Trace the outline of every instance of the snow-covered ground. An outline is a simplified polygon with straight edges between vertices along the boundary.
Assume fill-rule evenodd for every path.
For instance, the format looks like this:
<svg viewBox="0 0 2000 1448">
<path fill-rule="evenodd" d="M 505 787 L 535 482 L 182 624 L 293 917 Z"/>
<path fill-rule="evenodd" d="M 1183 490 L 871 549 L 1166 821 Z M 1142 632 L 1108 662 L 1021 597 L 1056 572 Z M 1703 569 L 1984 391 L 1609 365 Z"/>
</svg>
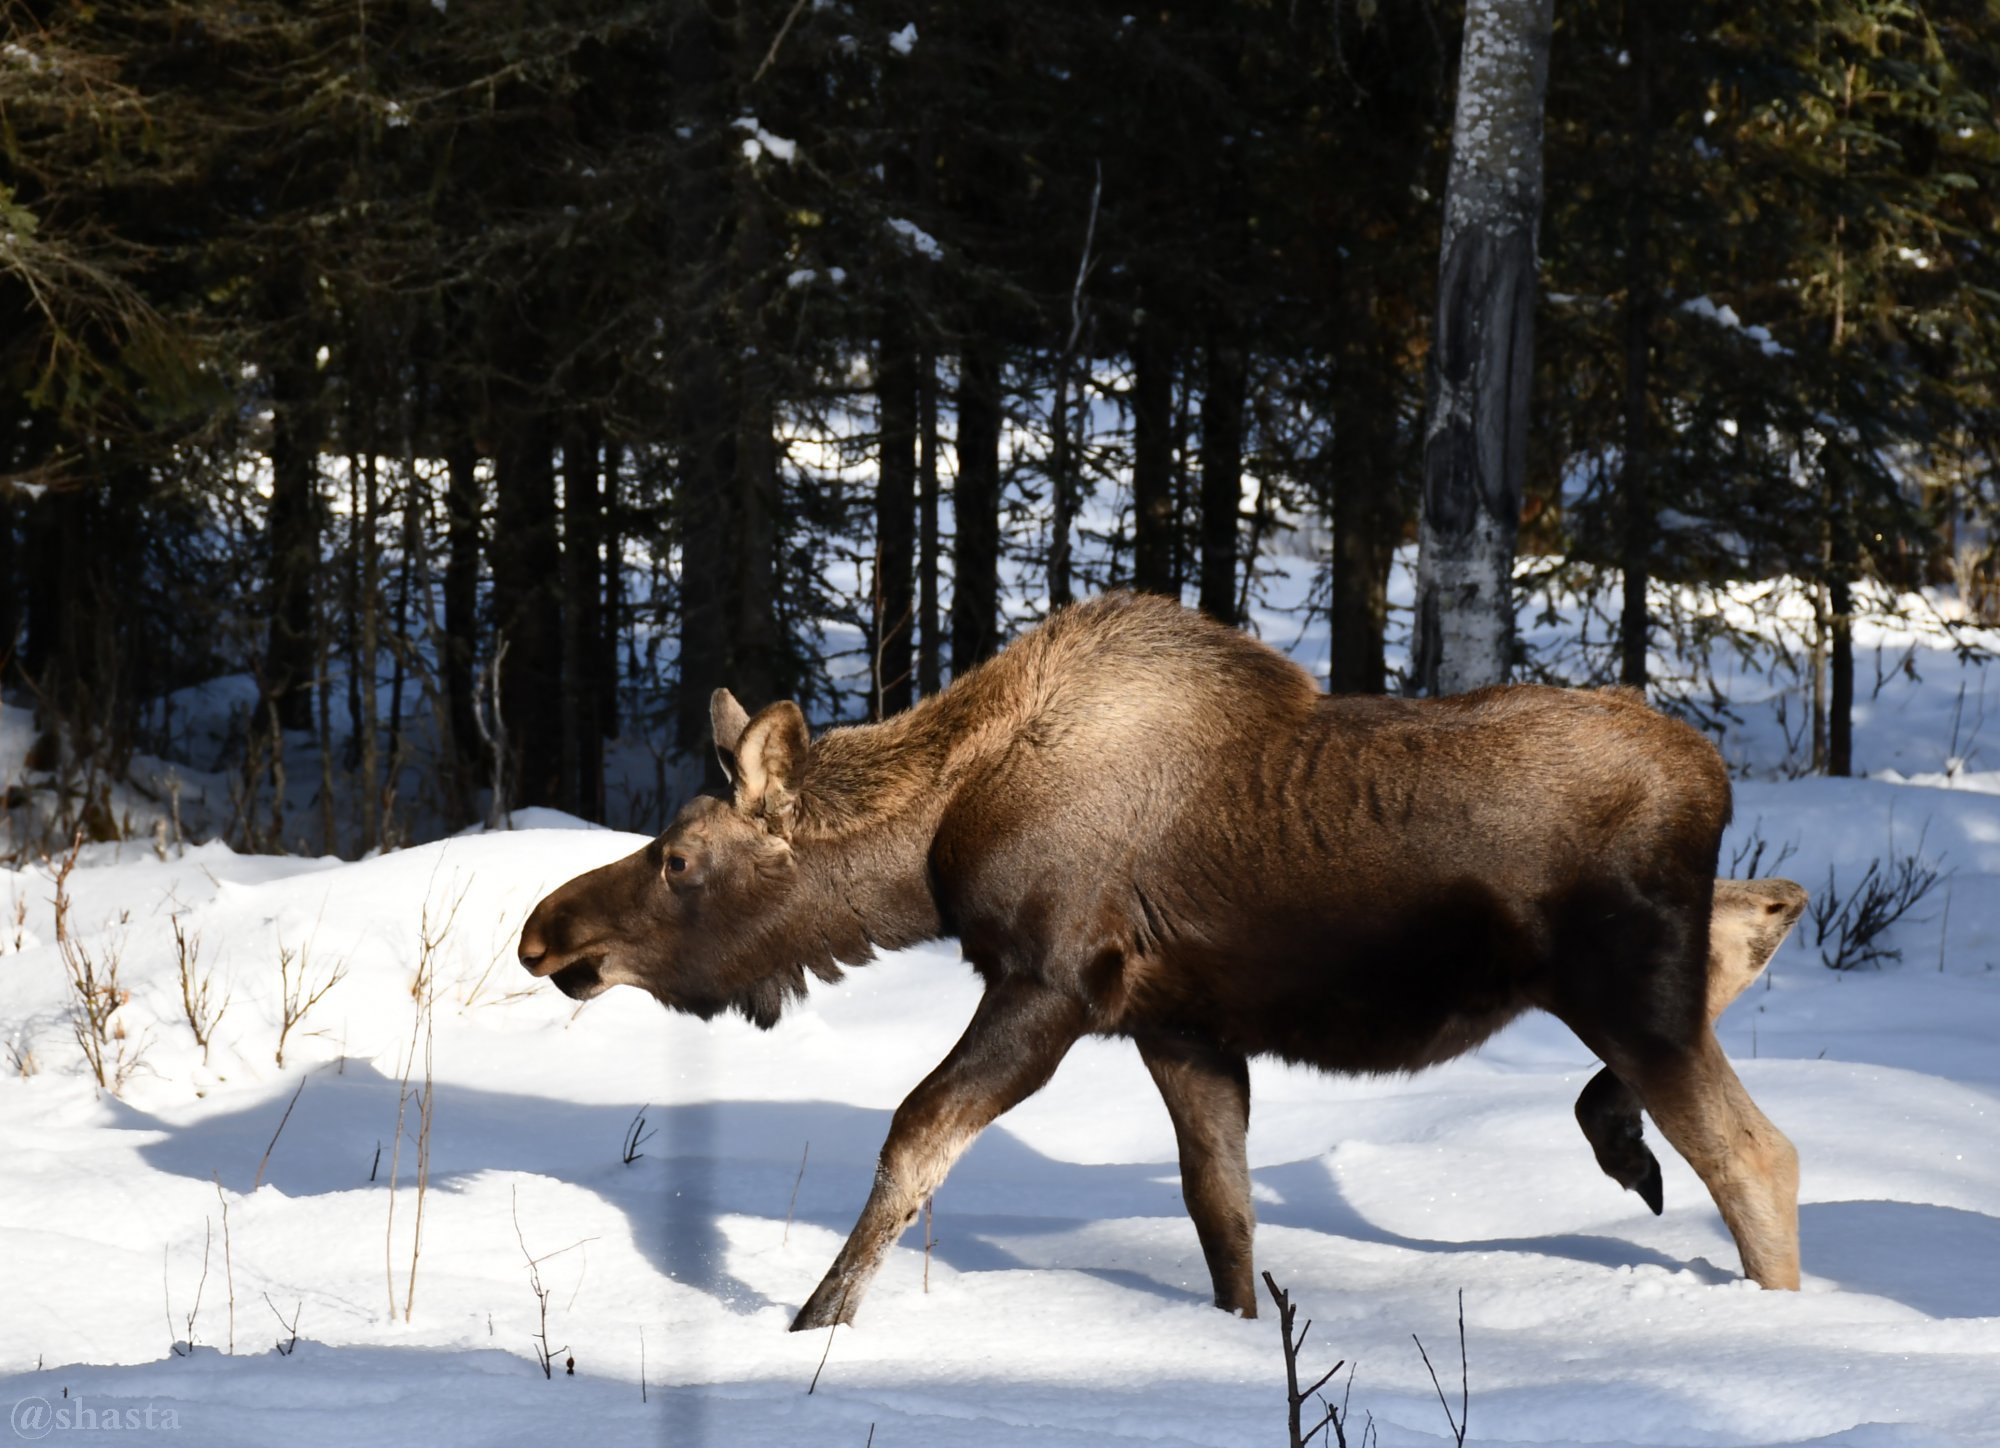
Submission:
<svg viewBox="0 0 2000 1448">
<path fill-rule="evenodd" d="M 513 963 L 518 925 L 543 890 L 639 841 L 527 811 L 511 833 L 468 835 L 353 863 L 130 844 L 87 846 L 68 880 L 70 931 L 98 968 L 119 961 L 109 1066 L 129 1065 L 121 1093 L 96 1090 L 71 1031 L 49 864 L 0 875 L 0 1403 L 20 1435 L 62 1442 L 168 1431 L 197 1444 L 600 1442 L 811 1445 L 1256 1444 L 1284 1442 L 1283 1364 L 1274 1315 L 1242 1322 L 1212 1310 L 1165 1112 L 1130 1046 L 1084 1042 L 1045 1090 L 981 1138 L 938 1193 L 927 1276 L 921 1225 L 886 1264 L 855 1329 L 795 1336 L 784 1330 L 859 1211 L 892 1109 L 959 1034 L 977 991 L 949 946 L 904 952 L 821 988 L 773 1033 L 670 1016 L 630 989 L 577 1008 Z M 1750 1090 L 1803 1154 L 1803 1293 L 1765 1293 L 1738 1280 L 1735 1249 L 1694 1174 L 1664 1148 L 1667 1212 L 1657 1219 L 1598 1173 L 1570 1106 L 1597 1063 L 1553 1021 L 1528 1018 L 1471 1057 L 1413 1079 L 1346 1082 L 1260 1063 L 1250 1146 L 1260 1218 L 1258 1257 L 1314 1321 L 1304 1367 L 1351 1363 L 1355 1434 L 1371 1414 L 1383 1445 L 1452 1441 L 1412 1332 L 1420 1336 L 1457 1406 L 1457 1295 L 1463 1291 L 1473 1444 L 1925 1445 L 2000 1442 L 2000 779 L 1977 723 L 1984 670 L 1918 636 L 1915 675 L 1895 669 L 1856 720 L 1860 781 L 1783 780 L 1784 732 L 1746 672 L 1732 676 L 1741 724 L 1723 742 L 1745 774 L 1725 863 L 1754 836 L 1809 888 L 1849 891 L 1871 861 L 1921 854 L 1946 880 L 1888 935 L 1902 959 L 1865 972 L 1830 972 L 1799 932 L 1721 1026 Z M 228 1002 L 205 1061 L 182 1014 L 174 919 Z M 410 1286 L 427 1000 L 434 1111 L 413 1294 Z M 342 972 L 278 1052 L 285 958 L 310 992 Z M 538 1366 L 530 1256 L 546 1293 L 551 1379 Z M 1265 637 L 1292 644 L 1296 622 L 1272 618 Z M 620 1159 L 641 1112 L 639 1158 Z"/>
</svg>

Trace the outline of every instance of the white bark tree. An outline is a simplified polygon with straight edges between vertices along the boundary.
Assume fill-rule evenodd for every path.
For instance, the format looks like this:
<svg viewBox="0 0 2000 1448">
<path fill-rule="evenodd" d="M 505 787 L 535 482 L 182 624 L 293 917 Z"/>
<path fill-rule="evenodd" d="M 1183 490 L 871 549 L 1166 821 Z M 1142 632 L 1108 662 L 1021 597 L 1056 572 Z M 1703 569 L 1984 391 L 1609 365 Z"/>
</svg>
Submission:
<svg viewBox="0 0 2000 1448">
<path fill-rule="evenodd" d="M 1414 683 L 1424 693 L 1443 696 L 1507 679 L 1513 642 L 1512 568 L 1524 488 L 1542 178 L 1543 120 L 1553 0 L 1471 0 L 1467 7 L 1442 238 L 1439 289 L 1427 392 Z"/>
</svg>

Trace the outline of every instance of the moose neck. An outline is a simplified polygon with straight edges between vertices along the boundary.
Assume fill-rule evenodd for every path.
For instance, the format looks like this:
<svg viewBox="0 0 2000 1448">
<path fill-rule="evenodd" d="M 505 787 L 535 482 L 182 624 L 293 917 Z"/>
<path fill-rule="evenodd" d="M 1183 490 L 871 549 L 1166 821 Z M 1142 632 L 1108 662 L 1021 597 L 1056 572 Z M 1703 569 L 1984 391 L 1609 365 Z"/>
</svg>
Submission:
<svg viewBox="0 0 2000 1448">
<path fill-rule="evenodd" d="M 939 937 L 943 928 L 930 882 L 929 853 L 940 821 L 960 778 L 1012 738 L 1011 722 L 977 707 L 972 678 L 888 721 L 834 730 L 816 741 L 797 807 L 793 844 L 801 868 L 819 886 L 805 895 L 850 917 L 871 946 L 891 950 Z"/>
</svg>

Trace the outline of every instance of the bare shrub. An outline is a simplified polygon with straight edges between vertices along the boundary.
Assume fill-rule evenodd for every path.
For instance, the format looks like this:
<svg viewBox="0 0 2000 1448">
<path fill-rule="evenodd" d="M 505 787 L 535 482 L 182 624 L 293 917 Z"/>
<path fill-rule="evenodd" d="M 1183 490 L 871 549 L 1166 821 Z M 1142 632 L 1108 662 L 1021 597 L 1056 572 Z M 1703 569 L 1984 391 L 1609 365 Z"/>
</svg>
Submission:
<svg viewBox="0 0 2000 1448">
<path fill-rule="evenodd" d="M 36 1074 L 40 1067 L 32 1047 L 23 1047 L 18 1034 L 6 1043 L 10 1068 L 20 1078 L 25 1079 Z"/>
<path fill-rule="evenodd" d="M 171 1249 L 163 1249 L 163 1293 L 170 1334 L 170 1349 L 173 1355 L 181 1357 L 191 1356 L 197 1344 L 195 1329 L 207 1276 L 213 1229 L 212 1220 L 205 1218 L 203 1257 L 193 1305 L 182 1323 L 182 1336 L 174 1338 L 175 1318 L 171 1303 L 170 1286 L 170 1271 Z"/>
<path fill-rule="evenodd" d="M 415 1008 L 411 1040 L 405 1054 L 400 1083 L 385 1232 L 385 1273 L 391 1318 L 397 1314 L 393 1231 L 400 1160 L 410 1109 L 416 1108 L 416 1204 L 402 1312 L 405 1323 L 411 1318 L 427 1194 L 431 1135 L 434 1112 L 434 1014 L 438 956 L 451 932 L 467 891 L 463 888 L 438 920 L 427 900 L 420 917 L 419 960 L 412 991 Z M 424 1066 L 421 1087 L 411 1084 L 420 1047 Z"/>
<path fill-rule="evenodd" d="M 1298 1356 L 1312 1324 L 1309 1319 L 1294 1337 L 1293 1328 L 1297 1310 L 1286 1290 L 1279 1287 L 1269 1271 L 1260 1274 L 1278 1310 L 1286 1373 L 1288 1408 L 1288 1448 L 1306 1448 L 1315 1436 L 1328 1435 L 1337 1448 L 1347 1448 L 1348 1398 L 1351 1394 L 1352 1374 L 1350 1370 L 1347 1394 L 1338 1408 L 1319 1392 L 1347 1363 L 1342 1359 L 1303 1390 L 1299 1384 Z M 1322 1415 L 1310 1428 L 1302 1428 L 1302 1409 L 1317 1395 Z M 1371 1418 L 1362 1442 L 1374 1433 Z"/>
<path fill-rule="evenodd" d="M 311 957 L 313 937 L 295 948 L 279 945 L 279 966 L 281 977 L 281 1023 L 275 1058 L 278 1066 L 283 1069 L 285 1046 L 291 1032 L 306 1016 L 345 976 L 345 965 L 337 962 L 322 980 L 314 985 Z"/>
<path fill-rule="evenodd" d="M 116 944 L 94 951 L 77 938 L 69 923 L 72 905 L 67 884 L 80 852 L 84 837 L 78 832 L 67 855 L 54 868 L 54 913 L 56 942 L 70 988 L 67 1007 L 72 1033 L 99 1088 L 121 1091 L 145 1047 L 128 1042 L 125 1025 L 113 1017 L 131 997 L 119 982 L 122 949 Z"/>
<path fill-rule="evenodd" d="M 585 1238 L 556 1251 L 537 1257 L 528 1249 L 518 1216 L 518 1189 L 510 1193 L 512 1215 L 517 1237 L 527 1265 L 531 1290 L 536 1298 L 538 1310 L 538 1328 L 531 1338 L 537 1362 L 547 1379 L 552 1378 L 552 1363 L 557 1354 L 568 1355 L 568 1347 L 552 1348 L 549 1343 L 548 1324 L 548 1306 L 552 1291 L 542 1280 L 539 1269 L 541 1263 L 581 1246 L 596 1238 Z M 568 1356 L 566 1372 L 574 1374 L 574 1357 Z"/>
<path fill-rule="evenodd" d="M 1946 878 L 1940 864 L 1926 859 L 1919 852 L 1871 861 L 1858 882 L 1844 893 L 1839 889 L 1835 869 L 1829 865 L 1826 887 L 1815 895 L 1807 909 L 1815 945 L 1828 969 L 1846 971 L 1902 959 L 1901 948 L 1886 943 L 1887 932 Z"/>
<path fill-rule="evenodd" d="M 184 928 L 180 916 L 170 917 L 176 947 L 178 983 L 184 1015 L 203 1054 L 203 1064 L 207 1065 L 212 1036 L 229 1003 L 227 988 L 223 988 L 218 999 L 214 971 L 201 965 L 201 937 L 199 933 L 189 935 Z"/>
<path fill-rule="evenodd" d="M 1751 832 L 1732 852 L 1728 870 L 1729 879 L 1753 879 L 1778 872 L 1787 860 L 1797 852 L 1797 840 L 1789 840 L 1774 850 L 1762 833 L 1761 818 L 1753 826 Z"/>
</svg>

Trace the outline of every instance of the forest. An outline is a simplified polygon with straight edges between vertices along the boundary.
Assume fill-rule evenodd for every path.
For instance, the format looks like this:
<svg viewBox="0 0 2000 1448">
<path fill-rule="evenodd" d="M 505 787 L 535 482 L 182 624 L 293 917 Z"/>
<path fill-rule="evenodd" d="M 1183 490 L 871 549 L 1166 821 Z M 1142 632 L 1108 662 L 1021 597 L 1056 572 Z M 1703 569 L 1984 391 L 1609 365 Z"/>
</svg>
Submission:
<svg viewBox="0 0 2000 1448">
<path fill-rule="evenodd" d="M 122 833 L 112 786 L 161 789 L 135 760 L 180 760 L 229 779 L 209 826 L 241 848 L 360 854 L 537 805 L 644 830 L 701 778 L 710 690 L 726 683 L 749 705 L 795 697 L 818 724 L 893 714 L 1069 600 L 1115 586 L 1161 591 L 1264 633 L 1317 619 L 1332 691 L 1422 690 L 1394 580 L 1421 537 L 1440 341 L 1440 254 L 1467 14 L 1446 0 L 1203 0 L 1172 7 L 860 0 L 103 0 L 91 5 L 4 0 L 0 120 L 0 710 L 32 719 L 32 743 L 6 787 L 13 847 Z M 1510 645 L 1512 677 L 1632 685 L 1699 722 L 1726 708 L 1712 662 L 1732 648 L 1727 609 L 1660 605 L 1778 580 L 1807 606 L 1783 665 L 1799 700 L 1796 772 L 1851 772 L 1856 617 L 1948 597 L 1945 625 L 2000 622 L 2000 212 L 2000 7 L 1988 0 L 1560 0 L 1548 38 L 1519 508 L 1503 496 L 1516 589 L 1560 588 L 1576 646 Z M 230 679 L 227 729 L 190 743 L 186 701 Z"/>
</svg>

